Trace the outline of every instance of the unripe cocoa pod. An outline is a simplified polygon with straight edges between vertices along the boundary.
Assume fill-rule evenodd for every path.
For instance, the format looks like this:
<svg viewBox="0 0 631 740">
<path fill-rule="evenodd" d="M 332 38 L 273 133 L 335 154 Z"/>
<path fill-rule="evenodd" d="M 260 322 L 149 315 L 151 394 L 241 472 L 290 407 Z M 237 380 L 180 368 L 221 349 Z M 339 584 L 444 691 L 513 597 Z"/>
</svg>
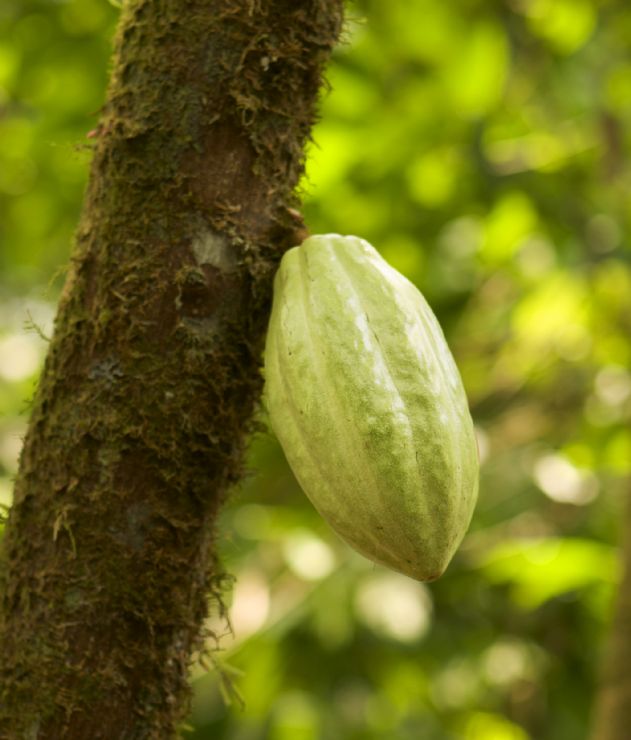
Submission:
<svg viewBox="0 0 631 740">
<path fill-rule="evenodd" d="M 265 348 L 265 401 L 272 427 L 300 485 L 322 516 L 347 543 L 368 558 L 419 580 L 433 580 L 443 573 L 468 528 L 477 496 L 479 464 L 473 426 L 461 379 L 436 317 L 417 288 L 390 266 L 369 243 L 356 237 L 333 235 L 313 236 L 285 253 L 275 279 L 273 305 Z"/>
</svg>

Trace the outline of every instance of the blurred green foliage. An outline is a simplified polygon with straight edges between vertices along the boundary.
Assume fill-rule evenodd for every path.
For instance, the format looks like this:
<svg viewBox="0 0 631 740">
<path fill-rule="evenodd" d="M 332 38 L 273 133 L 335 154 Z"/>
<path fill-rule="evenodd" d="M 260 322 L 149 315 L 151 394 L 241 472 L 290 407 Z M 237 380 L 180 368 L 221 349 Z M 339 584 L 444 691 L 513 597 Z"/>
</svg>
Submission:
<svg viewBox="0 0 631 740">
<path fill-rule="evenodd" d="M 221 647 L 195 668 L 195 702 L 185 737 L 236 740 L 449 740 L 549 740 L 585 738 L 601 643 L 618 574 L 617 524 L 631 475 L 631 250 L 629 245 L 631 180 L 631 7 L 623 0 L 358 0 L 350 6 L 344 41 L 335 54 L 302 188 L 311 231 L 353 233 L 364 236 L 424 291 L 445 329 L 469 394 L 483 462 L 480 501 L 470 533 L 446 576 L 428 587 L 371 565 L 336 539 L 302 496 L 272 436 L 262 434 L 252 443 L 251 474 L 223 513 L 219 541 L 227 569 L 237 578 L 228 595 L 233 636 L 218 614 L 208 621 Z M 9 503 L 27 405 L 45 349 L 56 293 L 55 276 L 67 263 L 89 161 L 89 137 L 103 102 L 110 42 L 118 10 L 104 0 L 25 0 L 0 6 L 0 502 Z"/>
</svg>

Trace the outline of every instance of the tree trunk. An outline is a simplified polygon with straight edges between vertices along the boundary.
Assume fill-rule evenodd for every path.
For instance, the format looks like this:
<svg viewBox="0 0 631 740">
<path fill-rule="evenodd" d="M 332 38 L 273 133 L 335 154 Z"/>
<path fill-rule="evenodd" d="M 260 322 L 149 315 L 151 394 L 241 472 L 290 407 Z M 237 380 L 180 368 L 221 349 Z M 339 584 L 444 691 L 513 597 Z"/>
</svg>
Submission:
<svg viewBox="0 0 631 740">
<path fill-rule="evenodd" d="M 219 570 L 214 553 L 213 522 L 227 490 L 241 477 L 244 446 L 261 389 L 260 354 L 267 321 L 273 272 L 282 252 L 298 239 L 293 190 L 302 171 L 303 147 L 313 121 L 322 68 L 340 31 L 341 0 L 125 0 L 117 38 L 110 90 L 98 128 L 92 134 L 95 150 L 84 210 L 46 364 L 35 399 L 3 545 L 0 686 L 0 738 L 111 740 L 173 737 L 188 704 L 187 673 L 192 654 L 202 646 L 209 594 L 218 599 Z"/>
<path fill-rule="evenodd" d="M 631 735 L 631 500 L 626 506 L 625 536 L 626 540 L 623 552 L 623 577 L 619 589 L 612 626 L 604 659 L 602 675 L 595 708 L 595 713 L 591 736 L 592 740 L 627 740 Z"/>
</svg>

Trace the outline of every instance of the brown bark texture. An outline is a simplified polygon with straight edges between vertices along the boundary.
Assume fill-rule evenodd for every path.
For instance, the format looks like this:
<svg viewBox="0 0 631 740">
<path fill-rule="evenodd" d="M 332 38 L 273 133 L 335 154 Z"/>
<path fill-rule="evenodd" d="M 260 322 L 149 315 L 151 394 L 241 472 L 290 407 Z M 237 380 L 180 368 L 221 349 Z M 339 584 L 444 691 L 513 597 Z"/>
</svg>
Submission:
<svg viewBox="0 0 631 740">
<path fill-rule="evenodd" d="M 602 668 L 602 673 L 596 699 L 593 724 L 590 736 L 591 740 L 628 740 L 631 736 L 631 498 L 627 503 L 624 525 L 623 576 L 619 588 Z"/>
<path fill-rule="evenodd" d="M 0 615 L 0 738 L 113 740 L 175 737 L 189 700 L 187 675 L 192 655 L 202 649 L 209 605 L 219 608 L 221 573 L 214 550 L 214 519 L 227 490 L 242 477 L 244 449 L 261 390 L 260 358 L 271 297 L 271 280 L 282 252 L 298 240 L 294 190 L 303 169 L 303 151 L 312 123 L 323 69 L 341 28 L 342 0 L 125 0 L 116 40 L 110 88 L 94 138 L 95 148 L 83 213 L 46 363 L 35 399 L 3 545 Z"/>
</svg>

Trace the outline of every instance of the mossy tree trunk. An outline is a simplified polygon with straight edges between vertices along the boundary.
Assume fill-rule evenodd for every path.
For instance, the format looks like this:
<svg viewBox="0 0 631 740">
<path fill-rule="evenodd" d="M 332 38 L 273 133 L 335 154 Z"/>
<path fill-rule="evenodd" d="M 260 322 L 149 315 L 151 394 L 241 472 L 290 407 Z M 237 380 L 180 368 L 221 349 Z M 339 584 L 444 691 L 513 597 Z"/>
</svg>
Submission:
<svg viewBox="0 0 631 740">
<path fill-rule="evenodd" d="M 631 500 L 627 502 L 625 525 L 625 542 L 623 550 L 623 577 L 619 587 L 612 624 L 602 668 L 601 682 L 596 701 L 594 719 L 590 740 L 627 740 L 631 735 Z"/>
<path fill-rule="evenodd" d="M 303 148 L 312 124 L 322 71 L 340 30 L 342 0 L 125 0 L 117 37 L 110 90 L 97 130 L 90 180 L 68 279 L 60 302 L 55 331 L 36 398 L 15 487 L 15 501 L 5 533 L 0 633 L 0 738 L 74 739 L 171 738 L 188 705 L 187 673 L 191 656 L 201 645 L 209 595 L 216 593 L 219 574 L 213 546 L 213 522 L 228 488 L 241 478 L 244 446 L 261 389 L 260 356 L 270 302 L 271 279 L 282 252 L 299 238 L 293 191 L 302 170 Z"/>
</svg>

